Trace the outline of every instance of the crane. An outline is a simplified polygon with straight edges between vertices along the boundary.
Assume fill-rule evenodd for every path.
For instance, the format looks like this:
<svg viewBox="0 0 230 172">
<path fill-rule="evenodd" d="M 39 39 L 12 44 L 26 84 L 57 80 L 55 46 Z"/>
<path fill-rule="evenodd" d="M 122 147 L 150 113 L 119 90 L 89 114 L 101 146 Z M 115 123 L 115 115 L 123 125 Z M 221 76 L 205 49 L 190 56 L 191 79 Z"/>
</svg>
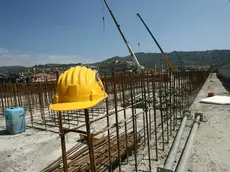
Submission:
<svg viewBox="0 0 230 172">
<path fill-rule="evenodd" d="M 148 27 L 145 23 L 143 19 L 142 18 L 138 12 L 137 15 L 144 25 L 151 36 L 156 44 L 160 50 L 162 54 L 168 65 L 168 67 L 170 71 L 175 72 L 176 70 L 176 69 L 166 55 L 159 44 L 156 39 L 153 35 Z"/>
<path fill-rule="evenodd" d="M 128 48 L 129 51 L 131 56 L 133 57 L 135 64 L 137 68 L 137 72 L 139 73 L 143 71 L 144 69 L 145 71 L 145 67 L 141 65 L 140 65 L 139 61 L 138 61 L 136 56 L 131 47 L 129 43 L 125 37 L 120 27 L 120 26 L 116 20 L 115 17 L 112 12 L 107 2 L 105 1 L 107 0 L 104 0 L 104 2 L 112 18 L 115 23 L 117 28 L 119 31 L 119 32 L 121 35 L 125 43 L 127 48 Z"/>
<path fill-rule="evenodd" d="M 181 60 L 181 56 L 175 51 L 174 51 L 176 55 L 177 55 L 180 62 L 182 66 L 183 71 L 185 69 L 185 65 L 182 59 Z"/>
</svg>

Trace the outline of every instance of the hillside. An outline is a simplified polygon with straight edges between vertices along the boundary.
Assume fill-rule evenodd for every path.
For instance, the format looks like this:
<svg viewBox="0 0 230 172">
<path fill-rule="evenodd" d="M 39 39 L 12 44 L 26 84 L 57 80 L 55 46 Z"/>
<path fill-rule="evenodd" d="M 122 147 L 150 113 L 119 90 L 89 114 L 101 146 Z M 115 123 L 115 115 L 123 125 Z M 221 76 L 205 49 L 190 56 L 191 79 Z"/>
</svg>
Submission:
<svg viewBox="0 0 230 172">
<path fill-rule="evenodd" d="M 229 62 L 230 62 L 230 50 L 209 50 L 205 51 L 190 51 L 186 52 L 180 51 L 175 52 L 167 53 L 167 55 L 171 62 L 176 66 L 181 66 L 181 63 L 178 57 L 178 54 L 186 66 L 197 65 L 205 66 L 206 65 L 223 64 Z M 136 53 L 136 55 L 140 63 L 140 64 L 144 65 L 148 68 L 154 68 L 155 63 L 159 68 L 162 64 L 166 64 L 166 63 L 161 53 L 148 53 L 138 52 L 140 53 Z M 0 68 L 0 72 L 6 71 L 13 72 L 20 72 L 28 68 L 20 66 L 3 66 L 1 67 Z M 123 57 L 116 56 L 111 58 L 110 58 L 100 62 L 98 62 L 91 64 L 96 66 L 110 61 L 119 60 L 123 60 L 132 61 L 132 57 L 131 56 L 127 56 Z M 79 64 L 48 64 L 44 65 L 37 65 L 32 67 L 34 67 L 38 68 L 63 67 L 73 66 Z"/>
<path fill-rule="evenodd" d="M 214 50 L 210 51 L 197 51 L 185 52 L 181 51 L 168 53 L 166 54 L 172 63 L 176 66 L 181 66 L 181 63 L 178 57 L 178 54 L 186 66 L 197 65 L 202 65 L 200 66 L 207 65 L 220 64 L 228 62 L 230 62 L 230 50 Z M 140 64 L 144 65 L 148 68 L 153 68 L 156 63 L 158 67 L 162 64 L 166 64 L 166 63 L 161 53 L 145 53 L 139 52 L 141 53 L 136 53 L 136 55 Z M 129 56 L 122 57 L 114 57 L 101 62 L 102 63 L 108 62 L 108 61 L 116 59 L 132 61 L 132 57 L 130 56 Z"/>
<path fill-rule="evenodd" d="M 25 70 L 26 69 L 28 68 L 21 66 L 0 66 L 0 72 L 8 71 L 13 72 L 21 72 Z"/>
</svg>

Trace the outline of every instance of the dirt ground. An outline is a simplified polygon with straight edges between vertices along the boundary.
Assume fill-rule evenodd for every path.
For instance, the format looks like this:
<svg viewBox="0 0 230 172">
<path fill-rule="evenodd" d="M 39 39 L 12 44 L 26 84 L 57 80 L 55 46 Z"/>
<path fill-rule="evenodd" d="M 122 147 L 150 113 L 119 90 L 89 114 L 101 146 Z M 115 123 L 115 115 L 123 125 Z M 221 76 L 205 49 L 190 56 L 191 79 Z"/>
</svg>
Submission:
<svg viewBox="0 0 230 172">
<path fill-rule="evenodd" d="M 203 113 L 208 120 L 206 123 L 201 123 L 199 128 L 196 134 L 191 156 L 188 165 L 188 171 L 193 172 L 209 172 L 214 171 L 221 172 L 230 171 L 230 134 L 229 130 L 230 126 L 230 105 L 216 105 L 199 103 L 200 99 L 207 97 L 208 91 L 213 91 L 215 95 L 226 95 L 227 92 L 222 83 L 218 79 L 214 73 L 206 82 L 191 107 L 192 113 L 199 112 Z M 61 147 L 59 135 L 56 133 L 27 128 L 26 132 L 15 135 L 7 135 L 4 133 L 5 125 L 4 117 L 0 115 L 0 172 L 20 172 L 24 171 L 31 172 L 37 172 L 41 170 L 60 156 L 61 156 Z M 67 145 L 67 149 L 75 145 L 77 141 L 80 137 L 74 133 L 69 133 L 66 140 Z M 166 153 L 160 153 L 160 157 L 158 162 L 153 161 L 152 167 L 152 171 L 156 171 L 157 167 L 162 167 L 166 157 Z M 191 127 L 191 121 L 189 121 L 186 127 L 179 152 L 182 152 L 183 147 Z M 140 169 L 145 166 L 145 162 L 140 164 Z M 170 145 L 168 145 L 165 150 L 169 150 Z M 155 151 L 151 151 L 153 156 L 154 152 Z"/>
<path fill-rule="evenodd" d="M 195 101 L 191 107 L 191 112 L 199 112 L 203 113 L 208 120 L 206 123 L 201 123 L 199 129 L 198 129 L 195 137 L 195 141 L 193 145 L 192 154 L 189 161 L 188 166 L 188 171 L 193 172 L 225 172 L 230 171 L 230 131 L 229 133 L 230 127 L 230 105 L 221 105 L 207 104 L 199 103 L 200 99 L 206 98 L 209 91 L 213 92 L 216 95 L 228 95 L 230 96 L 228 92 L 229 88 L 225 87 L 223 83 L 217 78 L 216 74 L 211 74 L 210 76 L 199 93 Z"/>
<path fill-rule="evenodd" d="M 61 143 L 58 135 L 59 134 L 45 131 L 41 131 L 33 129 L 26 129 L 26 132 L 20 134 L 12 135 L 7 135 L 4 133 L 5 125 L 4 119 L 1 115 L 0 120 L 0 172 L 37 172 L 43 169 L 49 164 L 58 158 L 61 154 Z M 68 137 L 67 138 L 67 149 L 75 145 L 78 138 L 74 134 Z M 68 135 L 73 134 L 69 133 Z"/>
</svg>

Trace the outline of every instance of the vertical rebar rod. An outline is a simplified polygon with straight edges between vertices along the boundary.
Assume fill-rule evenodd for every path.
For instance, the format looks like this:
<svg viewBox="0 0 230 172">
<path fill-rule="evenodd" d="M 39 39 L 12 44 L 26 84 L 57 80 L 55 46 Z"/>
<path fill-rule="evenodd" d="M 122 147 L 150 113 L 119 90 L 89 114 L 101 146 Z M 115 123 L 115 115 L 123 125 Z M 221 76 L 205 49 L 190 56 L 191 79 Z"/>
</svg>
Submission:
<svg viewBox="0 0 230 172">
<path fill-rule="evenodd" d="M 13 106 L 13 100 L 14 94 L 13 87 L 13 83 L 11 86 L 10 96 L 9 99 L 10 97 L 11 106 Z"/>
<path fill-rule="evenodd" d="M 181 113 L 182 115 L 182 110 L 186 108 L 187 103 L 186 90 L 187 89 L 186 85 L 187 73 L 189 72 L 185 72 L 185 73 L 184 77 L 182 74 L 182 85 L 183 89 L 182 87 L 183 90 L 182 95 L 182 108 Z"/>
<path fill-rule="evenodd" d="M 169 83 L 170 81 L 169 86 L 169 102 L 170 108 L 169 106 L 170 112 L 169 111 L 170 116 L 169 114 L 170 118 L 170 136 L 172 136 L 172 119 L 174 115 L 173 113 L 172 115 L 172 74 L 170 70 L 169 75 Z"/>
<path fill-rule="evenodd" d="M 145 86 L 143 82 L 143 74 L 140 74 L 141 89 L 142 102 L 142 106 L 144 106 L 144 101 L 145 103 L 144 99 L 145 95 L 144 96 L 145 92 L 144 93 Z M 146 145 L 146 126 L 148 127 L 147 123 L 146 125 L 145 116 L 145 113 L 143 113 L 143 122 L 144 136 L 144 145 Z"/>
<path fill-rule="evenodd" d="M 7 107 L 9 108 L 10 107 L 9 98 L 8 96 L 12 97 L 11 96 L 11 94 L 9 92 L 7 95 L 6 93 L 7 101 Z M 10 91 L 8 90 L 7 90 L 5 91 Z M 11 88 L 10 87 L 10 89 L 11 89 Z"/>
<path fill-rule="evenodd" d="M 135 166 L 135 170 L 136 172 L 138 171 L 137 158 L 137 144 L 136 125 L 135 114 L 134 109 L 133 94 L 133 87 L 132 80 L 132 76 L 130 73 L 129 77 L 130 87 L 131 101 L 132 115 L 133 129 L 134 135 L 133 133 L 134 145 L 134 154 Z"/>
<path fill-rule="evenodd" d="M 147 87 L 148 101 L 148 106 L 150 107 L 151 105 L 150 89 L 149 78 L 149 76 L 150 74 L 147 70 Z M 151 138 L 152 128 L 151 122 L 152 124 L 151 112 L 151 108 L 149 108 L 149 112 L 148 110 L 149 116 L 149 126 L 150 140 L 151 140 L 152 136 Z"/>
<path fill-rule="evenodd" d="M 107 130 L 108 144 L 108 148 L 109 158 L 108 156 L 109 160 L 109 171 L 112 171 L 112 167 L 111 156 L 111 148 L 110 133 L 110 129 Z M 107 118 L 106 116 L 107 122 L 107 127 L 111 126 L 110 125 L 110 120 L 108 115 L 109 113 L 109 105 L 108 98 L 106 98 L 106 112 Z M 108 93 L 108 86 L 107 77 L 105 74 L 104 86 L 105 84 L 105 89 Z"/>
<path fill-rule="evenodd" d="M 1 91 L 0 93 L 1 95 L 1 106 L 2 104 L 1 108 L 2 112 L 3 112 L 5 108 L 4 104 L 4 100 L 5 100 L 3 96 L 3 92 Z M 2 86 L 1 85 L 1 90 L 2 90 Z"/>
<path fill-rule="evenodd" d="M 47 86 L 48 80 L 46 84 L 44 84 L 44 100 L 45 104 L 48 104 L 47 95 Z"/>
<path fill-rule="evenodd" d="M 165 143 L 169 143 L 169 121 L 168 106 L 168 80 L 167 76 L 168 78 L 168 74 L 166 71 L 163 76 L 164 76 L 164 99 L 165 97 L 164 101 L 165 101 L 164 117 L 166 121 L 166 126 L 167 138 L 167 142 Z"/>
<path fill-rule="evenodd" d="M 14 103 L 14 107 L 17 107 L 18 106 L 17 97 L 17 84 L 15 84 L 13 85 L 13 89 Z"/>
<path fill-rule="evenodd" d="M 125 99 L 124 84 L 124 78 L 122 72 L 120 76 L 121 78 L 121 84 L 122 98 L 123 105 L 124 107 L 126 106 L 125 103 Z M 125 120 L 125 138 L 126 150 L 128 149 L 128 138 L 127 127 L 127 123 Z M 126 108 L 124 108 L 123 112 L 124 114 L 124 118 L 126 121 L 127 116 L 126 118 Z M 128 155 L 128 151 L 126 151 L 127 163 L 128 163 L 129 160 Z"/>
<path fill-rule="evenodd" d="M 185 97 L 186 91 L 186 84 L 185 86 L 186 76 L 187 72 L 182 72 L 181 75 L 181 85 L 182 89 L 181 98 L 181 105 L 180 116 L 181 119 L 182 115 L 182 111 L 186 106 L 186 101 Z"/>
<path fill-rule="evenodd" d="M 153 98 L 153 102 L 154 118 L 154 125 L 155 129 L 154 127 L 155 141 L 155 149 L 156 157 L 156 161 L 158 161 L 158 141 L 157 130 L 158 126 L 157 128 L 157 123 L 156 119 L 157 121 L 156 112 L 156 83 L 155 76 L 153 72 L 151 72 L 152 86 Z"/>
<path fill-rule="evenodd" d="M 180 106 L 180 100 L 181 96 L 180 98 L 181 91 L 180 82 L 180 74 L 181 73 L 177 72 L 178 80 L 178 88 L 177 101 L 177 118 L 179 116 Z"/>
<path fill-rule="evenodd" d="M 90 110 L 86 109 L 84 110 L 85 116 L 86 127 L 87 137 L 88 147 L 89 151 L 90 161 L 91 170 L 92 172 L 96 172 L 97 171 L 95 159 L 94 150 L 93 139 L 93 135 L 91 134 L 90 127 L 89 111 Z"/>
<path fill-rule="evenodd" d="M 118 153 L 119 165 L 119 171 L 121 171 L 121 162 L 120 147 L 120 140 L 119 125 L 118 113 L 117 108 L 117 96 L 116 85 L 116 81 L 114 73 L 113 74 L 113 84 L 114 88 L 113 86 L 114 90 L 113 89 L 114 93 L 114 102 L 115 114 L 116 126 L 117 142 Z"/>
<path fill-rule="evenodd" d="M 2 107 L 1 105 L 2 111 L 5 109 L 4 106 L 4 100 L 5 100 L 3 96 L 3 88 L 2 90 L 3 84 L 0 86 L 2 91 L 0 91 L 1 99 L 1 103 Z"/>
<path fill-rule="evenodd" d="M 141 83 L 138 79 L 137 81 L 135 77 L 134 76 L 136 75 L 132 75 L 133 80 L 132 78 L 133 93 L 133 103 L 136 103 L 137 102 L 136 98 L 136 94 L 137 96 L 139 93 L 138 90 L 139 92 L 138 87 L 139 85 L 140 87 Z M 134 106 L 134 112 L 136 115 L 136 106 Z M 142 89 L 141 87 L 140 91 Z"/>
<path fill-rule="evenodd" d="M 192 72 L 190 72 L 189 81 L 190 91 L 191 97 L 192 101 L 191 99 L 191 105 L 194 100 L 193 96 L 194 98 L 195 96 L 193 92 L 193 88 L 192 77 Z"/>
<path fill-rule="evenodd" d="M 29 107 L 30 117 L 31 119 L 30 120 L 32 128 L 33 126 L 33 116 L 31 102 L 32 104 L 31 97 L 31 92 L 29 89 L 29 95 L 28 96 L 29 100 L 28 104 L 29 102 Z"/>
<path fill-rule="evenodd" d="M 41 90 L 41 84 L 39 84 L 39 99 L 40 109 L 42 121 L 42 124 L 46 125 L 45 126 L 45 130 L 47 130 L 46 120 L 45 115 L 44 109 L 43 96 Z"/>
<path fill-rule="evenodd" d="M 187 83 L 187 89 L 188 101 L 188 105 L 189 107 L 191 103 L 191 99 L 190 88 L 190 82 L 189 84 L 190 78 L 190 72 L 188 72 Z"/>
<path fill-rule="evenodd" d="M 179 85 L 179 75 L 177 71 L 175 74 L 176 75 L 175 88 L 176 89 L 175 96 L 175 113 L 176 111 L 175 118 L 175 124 L 177 127 L 177 122 L 178 118 L 177 120 L 178 114 L 178 102 L 179 88 L 180 90 Z"/>
<path fill-rule="evenodd" d="M 67 111 L 67 115 L 69 128 L 70 128 L 70 116 L 69 111 Z"/>
<path fill-rule="evenodd" d="M 143 84 L 144 84 L 143 88 L 144 94 L 144 113 L 146 116 L 145 115 L 146 125 L 147 126 L 146 129 L 147 139 L 148 153 L 149 167 L 150 172 L 151 170 L 151 159 L 150 144 L 150 140 L 149 127 L 148 127 L 150 123 L 148 121 L 148 108 L 147 104 L 146 91 L 145 76 L 144 72 L 143 74 L 142 72 L 142 76 L 141 80 L 144 80 Z M 145 128 L 144 129 L 145 131 Z"/>
<path fill-rule="evenodd" d="M 160 105 L 160 110 L 161 124 L 162 134 L 161 132 L 162 136 L 162 151 L 164 151 L 164 142 L 165 144 L 164 140 L 165 142 L 164 135 L 164 119 L 163 114 L 162 99 L 162 89 L 163 91 L 162 86 L 163 85 L 162 82 L 163 82 L 162 79 L 162 73 L 160 73 L 160 84 L 159 91 Z"/>
<path fill-rule="evenodd" d="M 184 83 L 184 77 L 182 72 L 181 74 L 181 99 L 180 97 L 181 101 L 180 115 L 180 119 L 182 119 L 182 110 L 184 106 L 184 102 L 185 104 L 184 100 L 185 102 L 184 97 L 185 90 Z"/>
<path fill-rule="evenodd" d="M 59 133 L 61 140 L 62 153 L 63 165 L 64 172 L 67 172 L 67 167 L 68 169 L 67 164 L 67 156 L 66 151 L 65 138 L 65 134 L 63 130 L 62 116 L 61 112 L 58 112 L 59 122 Z"/>
</svg>

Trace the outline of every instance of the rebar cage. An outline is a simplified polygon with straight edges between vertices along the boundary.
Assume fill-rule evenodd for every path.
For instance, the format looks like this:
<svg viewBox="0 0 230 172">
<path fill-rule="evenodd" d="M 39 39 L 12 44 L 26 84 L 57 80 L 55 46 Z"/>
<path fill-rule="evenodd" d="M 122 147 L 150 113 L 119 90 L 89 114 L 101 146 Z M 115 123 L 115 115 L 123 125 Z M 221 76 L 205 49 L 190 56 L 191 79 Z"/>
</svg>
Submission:
<svg viewBox="0 0 230 172">
<path fill-rule="evenodd" d="M 150 72 L 139 74 L 131 74 L 127 75 L 121 74 L 100 77 L 109 96 L 107 99 L 95 107 L 84 111 L 70 111 L 58 113 L 50 110 L 49 106 L 55 93 L 56 86 L 56 82 L 53 82 L 5 84 L 0 85 L 0 90 L 1 102 L 0 108 L 3 112 L 4 108 L 20 106 L 25 108 L 26 114 L 27 126 L 31 127 L 55 132 L 59 132 L 62 142 L 62 156 L 43 170 L 44 172 L 53 171 L 138 171 L 151 171 L 153 164 L 158 161 L 161 153 L 165 151 L 165 146 L 169 143 L 180 123 L 180 120 L 183 115 L 182 111 L 189 108 L 210 73 L 203 71 L 193 71 L 191 72 L 171 72 L 158 73 Z M 65 147 L 65 134 L 69 132 L 74 132 L 79 136 L 79 140 L 75 146 L 66 152 Z"/>
</svg>

